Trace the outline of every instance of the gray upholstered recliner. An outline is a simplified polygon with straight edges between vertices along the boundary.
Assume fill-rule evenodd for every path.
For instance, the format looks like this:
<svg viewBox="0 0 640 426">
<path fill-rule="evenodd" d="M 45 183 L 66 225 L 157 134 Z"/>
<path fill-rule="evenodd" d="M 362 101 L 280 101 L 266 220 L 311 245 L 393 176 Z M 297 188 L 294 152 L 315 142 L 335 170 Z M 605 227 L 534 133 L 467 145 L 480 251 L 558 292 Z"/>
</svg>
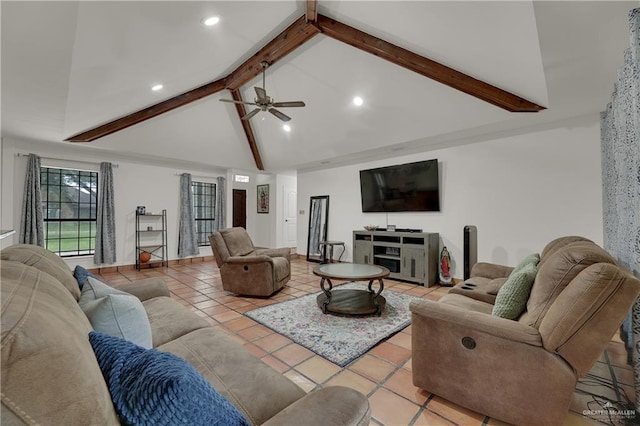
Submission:
<svg viewBox="0 0 640 426">
<path fill-rule="evenodd" d="M 561 425 L 568 411 L 578 377 L 586 375 L 606 347 L 640 293 L 640 281 L 618 265 L 608 253 L 592 242 L 583 238 L 565 237 L 550 242 L 543 251 L 526 309 L 515 321 L 492 315 L 493 301 L 491 297 L 493 286 L 500 286 L 512 268 L 488 264 L 478 265 L 464 288 L 446 295 L 438 301 L 422 300 L 411 303 L 412 319 L 412 372 L 414 385 L 468 408 L 507 422 L 519 425 Z"/>
<path fill-rule="evenodd" d="M 221 230 L 210 235 L 209 238 L 214 255 L 221 274 L 223 289 L 232 292 L 242 295 L 257 296 L 269 296 L 284 286 L 290 280 L 290 248 L 284 248 L 272 249 L 255 247 L 245 229 L 240 227 L 234 227 Z"/>
</svg>

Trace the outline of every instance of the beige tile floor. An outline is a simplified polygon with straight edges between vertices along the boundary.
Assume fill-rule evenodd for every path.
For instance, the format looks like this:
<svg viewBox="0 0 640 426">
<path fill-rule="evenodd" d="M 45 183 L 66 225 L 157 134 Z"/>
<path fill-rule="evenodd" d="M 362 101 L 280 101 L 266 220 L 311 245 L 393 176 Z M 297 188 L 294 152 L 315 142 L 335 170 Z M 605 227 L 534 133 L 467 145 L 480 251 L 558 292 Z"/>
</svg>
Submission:
<svg viewBox="0 0 640 426">
<path fill-rule="evenodd" d="M 113 267 L 102 272 L 102 280 L 114 285 L 150 276 L 161 276 L 167 283 L 174 298 L 211 323 L 232 335 L 252 353 L 308 391 L 330 385 L 342 385 L 354 388 L 368 396 L 372 409 L 372 425 L 503 425 L 504 423 L 469 410 L 414 386 L 411 379 L 411 326 L 381 343 L 343 369 L 243 315 L 243 313 L 253 309 L 319 291 L 319 279 L 311 273 L 315 264 L 298 259 L 292 260 L 292 278 L 284 289 L 269 299 L 239 297 L 223 290 L 218 269 L 213 260 L 209 258 L 191 263 L 172 264 L 168 267 L 140 271 L 126 270 L 118 272 Z M 626 354 L 622 343 L 614 337 L 588 376 L 581 380 L 576 389 L 571 407 L 565 420 L 564 425 L 585 425 L 598 424 L 594 419 L 583 415 L 585 409 L 599 410 L 607 398 L 615 401 L 624 400 L 624 393 L 634 404 L 633 372 L 626 363 Z M 435 287 L 427 288 L 393 280 L 385 280 L 385 291 L 391 290 L 436 300 L 449 290 L 445 288 Z M 599 419 L 602 424 L 608 419 Z M 613 424 L 623 424 L 614 420 Z"/>
</svg>

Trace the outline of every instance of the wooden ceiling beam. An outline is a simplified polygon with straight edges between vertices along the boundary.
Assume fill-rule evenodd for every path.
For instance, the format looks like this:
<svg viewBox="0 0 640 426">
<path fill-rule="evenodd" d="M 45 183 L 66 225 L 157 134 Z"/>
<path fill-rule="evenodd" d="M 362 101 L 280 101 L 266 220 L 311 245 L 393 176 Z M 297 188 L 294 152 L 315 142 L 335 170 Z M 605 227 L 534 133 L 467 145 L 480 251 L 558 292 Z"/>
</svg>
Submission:
<svg viewBox="0 0 640 426">
<path fill-rule="evenodd" d="M 262 73 L 261 63 L 264 61 L 270 65 L 282 58 L 303 44 L 321 31 L 313 24 L 306 22 L 305 16 L 302 16 L 292 24 L 231 73 L 225 80 L 226 88 L 230 90 L 236 90 L 249 81 Z"/>
<path fill-rule="evenodd" d="M 248 142 L 249 146 L 255 162 L 257 169 L 263 171 L 264 167 L 254 134 L 249 120 L 241 120 L 246 114 L 247 112 L 244 104 L 234 103 L 235 106 Z M 241 94 L 239 90 L 231 90 L 231 95 L 234 100 L 242 102 L 243 100 Z"/>
<path fill-rule="evenodd" d="M 317 0 L 307 0 L 306 3 L 306 11 L 305 15 L 306 21 L 307 22 L 315 23 L 317 20 Z"/>
<path fill-rule="evenodd" d="M 312 24 L 306 22 L 305 16 L 302 16 L 226 77 L 209 83 L 156 104 L 96 127 L 77 134 L 65 140 L 71 142 L 89 142 L 119 131 L 213 94 L 225 89 L 237 90 L 244 84 L 262 72 L 261 61 L 267 61 L 270 65 L 282 58 L 320 32 L 318 28 Z"/>
<path fill-rule="evenodd" d="M 77 134 L 66 139 L 66 141 L 73 142 L 90 142 L 100 138 L 119 131 L 175 109 L 218 92 L 225 89 L 224 79 L 220 79 L 206 84 L 161 102 L 91 129 Z"/>
<path fill-rule="evenodd" d="M 340 22 L 318 14 L 317 23 L 323 34 L 372 54 L 446 85 L 511 112 L 537 112 L 545 109 L 545 108 L 504 90 L 422 56 Z"/>
</svg>

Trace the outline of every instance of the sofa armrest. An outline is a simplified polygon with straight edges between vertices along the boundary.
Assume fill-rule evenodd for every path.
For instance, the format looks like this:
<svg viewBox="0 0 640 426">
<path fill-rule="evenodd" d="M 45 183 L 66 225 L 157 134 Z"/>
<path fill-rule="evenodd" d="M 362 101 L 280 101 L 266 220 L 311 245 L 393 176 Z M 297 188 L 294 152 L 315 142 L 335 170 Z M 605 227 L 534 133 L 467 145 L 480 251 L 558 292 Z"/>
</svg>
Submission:
<svg viewBox="0 0 640 426">
<path fill-rule="evenodd" d="M 479 262 L 472 266 L 470 277 L 483 277 L 491 279 L 508 277 L 513 269 L 513 267 L 502 265 L 483 262 Z"/>
<path fill-rule="evenodd" d="M 291 251 L 289 248 L 261 248 L 255 250 L 256 255 L 263 255 L 271 257 L 283 257 L 289 260 Z"/>
<path fill-rule="evenodd" d="M 479 332 L 510 341 L 527 344 L 533 346 L 542 346 L 542 339 L 539 332 L 536 328 L 526 325 L 516 321 L 510 320 L 480 312 L 467 310 L 462 308 L 444 303 L 440 303 L 426 299 L 411 301 L 410 308 L 412 315 L 417 315 L 429 318 L 433 320 L 459 329 Z M 418 332 L 414 329 L 414 333 Z"/>
<path fill-rule="evenodd" d="M 367 398 L 359 392 L 353 389 L 341 386 L 329 386 L 308 394 L 280 412 L 263 424 L 265 426 L 298 426 L 302 424 L 330 426 L 369 426 L 371 411 Z"/>
<path fill-rule="evenodd" d="M 165 281 L 158 277 L 153 277 L 134 282 L 115 286 L 119 290 L 121 290 L 131 294 L 137 297 L 142 301 L 144 301 L 155 297 L 159 297 L 163 296 L 170 297 L 170 293 Z"/>
</svg>

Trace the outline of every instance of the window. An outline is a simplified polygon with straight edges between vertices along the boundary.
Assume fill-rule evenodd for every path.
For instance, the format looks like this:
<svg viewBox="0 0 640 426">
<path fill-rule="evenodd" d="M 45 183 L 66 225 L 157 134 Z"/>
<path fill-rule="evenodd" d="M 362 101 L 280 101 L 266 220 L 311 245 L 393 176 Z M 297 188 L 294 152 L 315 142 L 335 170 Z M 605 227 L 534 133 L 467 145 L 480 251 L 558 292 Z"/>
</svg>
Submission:
<svg viewBox="0 0 640 426">
<path fill-rule="evenodd" d="M 97 192 L 98 172 L 45 167 L 41 167 L 41 194 L 42 198 L 45 240 L 45 247 L 63 257 L 87 255 L 94 254 L 95 248 L 96 221 L 97 215 Z"/>
<path fill-rule="evenodd" d="M 206 246 L 210 245 L 209 240 L 209 235 L 213 233 L 217 228 L 215 226 L 215 212 L 216 184 L 211 183 L 198 182 L 193 181 L 192 188 L 195 220 L 196 224 L 196 236 L 199 246 Z"/>
</svg>

